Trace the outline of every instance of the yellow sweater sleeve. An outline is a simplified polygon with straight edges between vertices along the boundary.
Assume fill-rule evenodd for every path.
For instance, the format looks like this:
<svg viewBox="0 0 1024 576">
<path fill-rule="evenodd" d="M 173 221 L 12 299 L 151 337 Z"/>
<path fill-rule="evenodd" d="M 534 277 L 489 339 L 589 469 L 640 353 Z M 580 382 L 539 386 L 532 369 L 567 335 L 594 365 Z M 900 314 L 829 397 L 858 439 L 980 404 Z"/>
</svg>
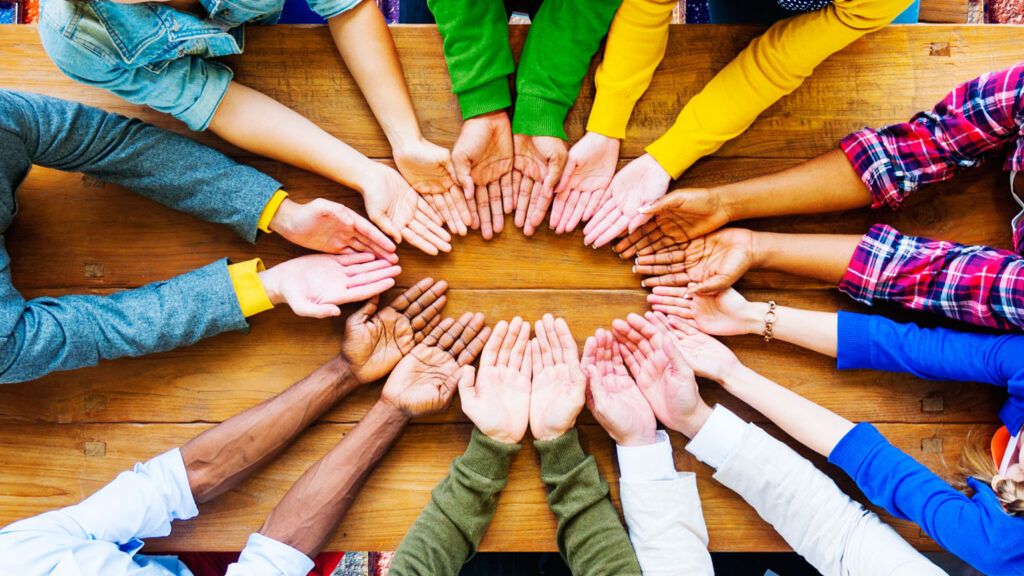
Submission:
<svg viewBox="0 0 1024 576">
<path fill-rule="evenodd" d="M 265 233 L 273 233 L 269 228 L 270 224 L 284 200 L 288 197 L 288 193 L 279 188 L 267 203 L 264 208 L 258 221 L 257 228 Z"/>
<path fill-rule="evenodd" d="M 822 61 L 864 35 L 884 27 L 909 6 L 912 0 L 836 0 L 833 4 L 825 8 L 778 22 L 756 39 L 722 70 L 696 95 L 686 104 L 671 129 L 646 149 L 673 178 L 677 178 L 697 160 L 715 151 L 724 143 L 745 131 L 762 112 L 782 97 L 796 89 Z"/>
<path fill-rule="evenodd" d="M 249 317 L 274 307 L 258 275 L 265 267 L 261 259 L 257 258 L 247 261 L 229 265 L 228 270 L 237 297 L 244 316 Z"/>
<path fill-rule="evenodd" d="M 627 125 L 634 106 L 651 82 L 654 72 L 664 55 L 667 45 L 672 12 L 679 0 L 624 0 L 611 23 L 603 59 L 596 73 L 596 96 L 588 121 L 587 130 L 613 138 L 624 139 Z"/>
</svg>

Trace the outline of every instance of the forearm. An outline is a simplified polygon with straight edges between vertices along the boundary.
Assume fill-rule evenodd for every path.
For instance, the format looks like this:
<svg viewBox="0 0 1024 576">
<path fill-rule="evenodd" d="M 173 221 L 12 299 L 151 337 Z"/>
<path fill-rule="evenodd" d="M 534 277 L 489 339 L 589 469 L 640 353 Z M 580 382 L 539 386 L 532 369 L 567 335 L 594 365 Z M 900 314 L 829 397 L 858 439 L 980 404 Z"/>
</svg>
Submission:
<svg viewBox="0 0 1024 576">
<path fill-rule="evenodd" d="M 206 431 L 185 445 L 181 450 L 192 490 L 197 502 L 206 502 L 235 487 L 255 470 L 273 458 L 313 422 L 360 384 L 353 375 L 347 362 L 340 354 L 282 393 Z"/>
<path fill-rule="evenodd" d="M 330 19 L 328 23 L 335 44 L 345 63 L 386 135 L 393 149 L 399 149 L 417 141 L 422 137 L 394 41 L 381 12 L 374 2 L 365 1 L 356 7 Z"/>
<path fill-rule="evenodd" d="M 782 171 L 720 186 L 714 189 L 731 221 L 796 214 L 809 214 L 850 210 L 871 204 L 872 196 L 841 150 L 836 149 Z"/>
<path fill-rule="evenodd" d="M 855 235 L 794 234 L 755 232 L 753 241 L 754 249 L 754 268 L 773 270 L 821 280 L 837 286 L 846 273 L 851 259 L 860 241 L 860 237 Z"/>
<path fill-rule="evenodd" d="M 828 456 L 841 439 L 853 428 L 854 424 L 831 411 L 764 377 L 743 365 L 738 365 L 734 370 L 723 378 L 721 383 L 726 390 L 758 411 L 799 442 L 823 456 Z"/>
<path fill-rule="evenodd" d="M 233 81 L 210 124 L 210 129 L 225 140 L 248 151 L 315 173 L 361 192 L 365 189 L 363 175 L 374 164 L 371 160 L 288 107 L 261 93 Z"/>
<path fill-rule="evenodd" d="M 517 96 L 512 128 L 514 133 L 535 136 L 548 136 L 566 139 L 564 121 L 569 109 L 577 99 L 582 81 L 621 0 L 592 0 L 588 2 L 577 1 L 544 2 L 532 23 L 520 60 L 516 80 Z"/>
<path fill-rule="evenodd" d="M 640 568 L 627 534 L 609 497 L 608 485 L 602 478 L 593 458 L 586 456 L 579 444 L 576 430 L 572 429 L 566 434 L 554 440 L 534 442 L 541 458 L 541 478 L 549 488 L 548 503 L 558 520 L 557 539 L 559 549 L 574 574 L 603 575 L 640 575 Z"/>
<path fill-rule="evenodd" d="M 595 75 L 596 94 L 587 125 L 587 130 L 613 138 L 624 139 L 627 125 L 635 104 L 648 87 L 667 47 L 672 11 L 677 2 L 673 0 L 624 0 L 615 15 L 609 31 L 602 61 Z"/>
<path fill-rule="evenodd" d="M 497 442 L 474 430 L 466 452 L 454 461 L 449 475 L 434 489 L 431 501 L 419 516 L 398 547 L 390 569 L 392 576 L 457 574 L 462 566 L 475 552 L 495 512 L 500 494 L 506 485 L 512 456 L 520 450 L 521 446 Z"/>
<path fill-rule="evenodd" d="M 837 355 L 838 338 L 837 331 L 838 317 L 837 313 L 806 310 L 776 305 L 772 330 L 773 338 L 793 344 L 832 357 Z M 769 304 L 765 302 L 751 302 L 744 313 L 745 334 L 764 335 L 768 324 L 766 320 L 769 310 Z"/>
<path fill-rule="evenodd" d="M 279 504 L 272 510 L 260 531 L 261 534 L 312 556 L 318 552 L 351 506 L 370 473 L 400 435 L 408 421 L 408 417 L 400 410 L 383 401 L 378 401 L 351 432 L 342 439 L 340 443 L 306 471 L 285 495 Z"/>
</svg>

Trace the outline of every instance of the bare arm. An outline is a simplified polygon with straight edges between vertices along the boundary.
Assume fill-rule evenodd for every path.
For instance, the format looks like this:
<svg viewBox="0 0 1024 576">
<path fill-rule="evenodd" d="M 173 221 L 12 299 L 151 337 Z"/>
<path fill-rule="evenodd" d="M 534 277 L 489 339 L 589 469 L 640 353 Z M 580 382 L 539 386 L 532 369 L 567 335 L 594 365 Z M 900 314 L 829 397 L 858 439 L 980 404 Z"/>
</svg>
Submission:
<svg viewBox="0 0 1024 576">
<path fill-rule="evenodd" d="M 755 268 L 773 270 L 820 280 L 837 285 L 846 273 L 848 265 L 862 236 L 856 235 L 803 234 L 787 234 L 756 232 L 753 238 Z"/>
</svg>

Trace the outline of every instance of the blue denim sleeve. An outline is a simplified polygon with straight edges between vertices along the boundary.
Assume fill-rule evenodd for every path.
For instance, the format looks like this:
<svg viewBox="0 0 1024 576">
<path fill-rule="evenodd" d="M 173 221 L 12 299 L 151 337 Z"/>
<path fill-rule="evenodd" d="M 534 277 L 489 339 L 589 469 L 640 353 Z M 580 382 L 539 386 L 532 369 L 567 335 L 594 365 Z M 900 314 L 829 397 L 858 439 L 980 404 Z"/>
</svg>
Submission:
<svg viewBox="0 0 1024 576">
<path fill-rule="evenodd" d="M 364 1 L 369 0 L 307 0 L 309 7 L 320 16 L 325 19 L 329 19 L 348 11 L 354 8 Z"/>
<path fill-rule="evenodd" d="M 188 345 L 225 331 L 242 329 L 247 327 L 224 260 L 175 278 L 107 296 L 78 295 L 59 297 L 44 297 L 25 301 L 11 283 L 8 255 L 0 244 L 0 383 L 13 383 L 37 379 L 51 372 L 95 365 L 101 360 L 160 352 Z"/>
<path fill-rule="evenodd" d="M 279 182 L 250 167 L 239 164 L 220 153 L 189 139 L 141 122 L 75 103 L 39 95 L 0 90 L 0 128 L 13 133 L 25 143 L 25 151 L 32 163 L 61 170 L 83 172 L 99 179 L 121 185 L 160 203 L 208 221 L 225 225 L 250 242 L 256 239 L 258 222 L 264 207 L 280 186 Z"/>
<path fill-rule="evenodd" d="M 45 50 L 60 70 L 70 78 L 84 84 L 104 89 L 132 103 L 144 105 L 177 118 L 194 131 L 206 130 L 233 77 L 233 73 L 226 65 L 197 56 L 184 55 L 164 62 L 158 66 L 132 67 L 124 65 L 107 45 L 110 41 L 97 22 L 90 20 L 78 21 L 77 30 L 72 38 L 61 32 L 61 26 L 67 25 L 66 21 L 86 17 L 79 15 L 62 13 L 76 3 L 54 0 L 44 4 L 38 30 Z"/>
</svg>

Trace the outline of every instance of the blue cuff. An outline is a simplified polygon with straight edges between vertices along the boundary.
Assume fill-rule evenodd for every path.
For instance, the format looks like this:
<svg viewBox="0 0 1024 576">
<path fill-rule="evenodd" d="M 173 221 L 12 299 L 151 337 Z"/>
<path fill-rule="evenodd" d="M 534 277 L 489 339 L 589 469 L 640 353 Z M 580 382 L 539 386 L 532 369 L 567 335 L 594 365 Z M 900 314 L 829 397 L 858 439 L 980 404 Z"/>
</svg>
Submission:
<svg viewBox="0 0 1024 576">
<path fill-rule="evenodd" d="M 183 111 L 174 116 L 184 123 L 193 131 L 205 131 L 208 127 L 223 98 L 227 91 L 233 76 L 233 70 L 218 62 L 206 61 L 204 67 L 205 77 L 199 96 L 193 104 Z"/>
<path fill-rule="evenodd" d="M 308 0 L 309 8 L 326 20 L 334 17 L 351 10 L 360 4 L 365 0 Z"/>
<path fill-rule="evenodd" d="M 887 439 L 871 424 L 862 422 L 853 427 L 837 444 L 829 455 L 828 461 L 844 470 L 852 479 L 857 480 L 857 474 L 862 464 L 868 457 L 871 452 L 880 444 L 888 443 Z"/>
<path fill-rule="evenodd" d="M 840 311 L 838 315 L 837 346 L 837 368 L 841 370 L 872 368 L 871 353 L 871 340 L 870 336 L 872 316 Z"/>
</svg>

